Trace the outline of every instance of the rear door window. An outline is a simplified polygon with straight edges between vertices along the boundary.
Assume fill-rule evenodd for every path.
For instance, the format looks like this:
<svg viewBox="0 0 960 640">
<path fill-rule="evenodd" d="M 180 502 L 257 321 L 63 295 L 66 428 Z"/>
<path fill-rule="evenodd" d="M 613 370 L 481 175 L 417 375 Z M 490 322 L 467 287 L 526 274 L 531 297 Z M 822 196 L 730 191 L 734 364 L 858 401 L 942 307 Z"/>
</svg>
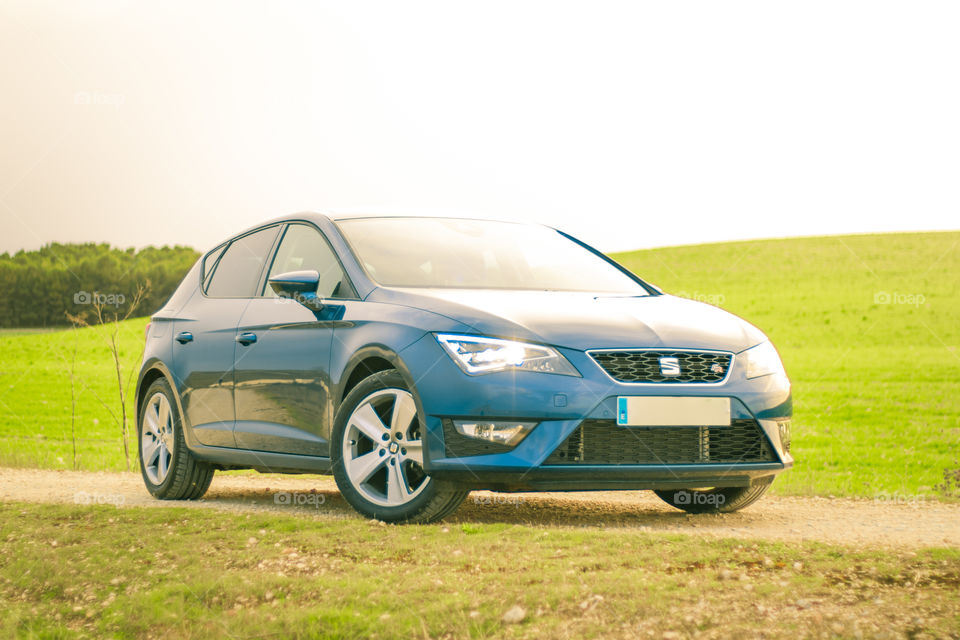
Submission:
<svg viewBox="0 0 960 640">
<path fill-rule="evenodd" d="M 260 278 L 277 234 L 279 226 L 273 226 L 246 235 L 231 242 L 222 255 L 214 259 L 212 274 L 208 276 L 205 293 L 210 297 L 233 298 L 253 297 L 260 282 Z"/>
</svg>

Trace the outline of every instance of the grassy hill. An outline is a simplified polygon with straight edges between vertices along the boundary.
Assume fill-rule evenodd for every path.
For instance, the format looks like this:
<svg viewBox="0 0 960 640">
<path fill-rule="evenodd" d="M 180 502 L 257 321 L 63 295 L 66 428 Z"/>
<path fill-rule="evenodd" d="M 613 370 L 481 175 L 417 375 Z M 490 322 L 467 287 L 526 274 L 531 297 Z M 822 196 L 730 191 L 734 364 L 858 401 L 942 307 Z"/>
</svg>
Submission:
<svg viewBox="0 0 960 640">
<path fill-rule="evenodd" d="M 644 278 L 672 293 L 710 302 L 744 317 L 763 329 L 779 348 L 795 385 L 794 453 L 799 465 L 773 485 L 779 493 L 879 496 L 908 500 L 945 493 L 937 489 L 946 472 L 960 468 L 960 232 L 800 238 L 676 247 L 619 254 L 615 257 Z M 69 362 L 76 347 L 78 467 L 87 470 L 124 468 L 116 405 L 116 375 L 105 341 L 97 329 L 50 333 L 0 332 L 0 465 L 73 468 Z M 135 368 L 141 350 L 145 318 L 121 324 L 125 366 Z"/>
</svg>

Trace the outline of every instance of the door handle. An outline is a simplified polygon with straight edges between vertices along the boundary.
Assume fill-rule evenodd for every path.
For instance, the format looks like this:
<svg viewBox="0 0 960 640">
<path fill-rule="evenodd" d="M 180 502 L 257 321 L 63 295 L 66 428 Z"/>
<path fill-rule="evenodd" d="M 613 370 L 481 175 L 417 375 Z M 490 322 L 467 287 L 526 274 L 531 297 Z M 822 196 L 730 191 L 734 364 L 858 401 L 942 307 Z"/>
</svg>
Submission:
<svg viewBox="0 0 960 640">
<path fill-rule="evenodd" d="M 242 345 L 246 346 L 254 343 L 257 341 L 257 337 L 255 333 L 250 332 L 246 332 L 236 336 L 235 341 Z"/>
<path fill-rule="evenodd" d="M 181 344 L 186 344 L 193 341 L 194 337 L 191 332 L 184 331 L 179 333 L 176 337 L 175 340 Z"/>
</svg>

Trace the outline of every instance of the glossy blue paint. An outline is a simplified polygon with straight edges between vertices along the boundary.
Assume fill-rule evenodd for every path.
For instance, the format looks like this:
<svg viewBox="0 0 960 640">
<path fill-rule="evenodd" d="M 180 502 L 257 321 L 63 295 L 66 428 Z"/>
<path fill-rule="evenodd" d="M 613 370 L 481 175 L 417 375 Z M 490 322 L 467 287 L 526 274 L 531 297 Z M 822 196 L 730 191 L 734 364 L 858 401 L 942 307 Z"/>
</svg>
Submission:
<svg viewBox="0 0 960 640">
<path fill-rule="evenodd" d="M 294 300 L 275 298 L 266 282 L 271 256 L 267 256 L 254 290 L 265 294 L 247 298 L 210 298 L 203 293 L 200 262 L 194 267 L 167 304 L 153 316 L 138 385 L 138 409 L 151 376 L 164 375 L 176 393 L 188 445 L 197 457 L 224 467 L 317 473 L 328 470 L 332 431 L 337 410 L 351 383 L 373 363 L 387 363 L 402 374 L 412 390 L 425 431 L 424 469 L 433 476 L 451 479 L 473 488 L 530 489 L 657 488 L 680 486 L 739 486 L 789 468 L 794 460 L 780 446 L 776 420 L 791 417 L 790 381 L 778 374 L 747 380 L 745 359 L 735 354 L 727 380 L 713 385 L 638 385 L 614 381 L 586 352 L 593 349 L 640 348 L 708 349 L 739 353 L 766 340 L 761 331 L 740 318 L 714 307 L 666 295 L 646 285 L 648 294 L 633 296 L 566 292 L 383 288 L 369 277 L 332 219 L 319 214 L 304 213 L 276 219 L 237 235 L 272 225 L 294 223 L 309 224 L 329 242 L 355 296 L 324 300 L 312 309 Z M 618 398 L 633 395 L 731 397 L 732 418 L 756 419 L 777 457 L 770 463 L 733 464 L 545 466 L 544 462 L 585 419 L 618 422 Z M 520 340 L 554 347 L 577 370 L 577 376 L 519 370 L 467 376 L 438 343 L 435 333 L 470 334 Z M 444 419 L 523 419 L 538 424 L 513 450 L 465 457 L 451 456 L 444 439 Z"/>
</svg>

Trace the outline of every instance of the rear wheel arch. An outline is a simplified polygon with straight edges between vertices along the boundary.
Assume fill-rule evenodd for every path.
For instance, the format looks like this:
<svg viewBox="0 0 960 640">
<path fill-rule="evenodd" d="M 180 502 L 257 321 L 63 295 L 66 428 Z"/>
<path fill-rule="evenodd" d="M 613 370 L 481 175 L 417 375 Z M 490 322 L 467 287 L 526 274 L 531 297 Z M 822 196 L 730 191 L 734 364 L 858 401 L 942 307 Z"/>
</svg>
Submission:
<svg viewBox="0 0 960 640">
<path fill-rule="evenodd" d="M 136 415 L 139 415 L 140 410 L 146 398 L 147 392 L 152 384 L 158 379 L 168 377 L 160 367 L 155 364 L 141 375 L 137 388 L 136 403 Z"/>
<path fill-rule="evenodd" d="M 140 377 L 136 392 L 135 415 L 139 416 L 150 387 L 155 381 L 161 378 L 165 379 L 171 389 L 185 437 L 187 441 L 187 446 L 192 448 L 196 444 L 193 435 L 192 426 L 186 419 L 180 396 L 180 388 L 175 382 L 174 377 L 169 370 L 161 360 L 156 360 L 149 364 Z"/>
</svg>

